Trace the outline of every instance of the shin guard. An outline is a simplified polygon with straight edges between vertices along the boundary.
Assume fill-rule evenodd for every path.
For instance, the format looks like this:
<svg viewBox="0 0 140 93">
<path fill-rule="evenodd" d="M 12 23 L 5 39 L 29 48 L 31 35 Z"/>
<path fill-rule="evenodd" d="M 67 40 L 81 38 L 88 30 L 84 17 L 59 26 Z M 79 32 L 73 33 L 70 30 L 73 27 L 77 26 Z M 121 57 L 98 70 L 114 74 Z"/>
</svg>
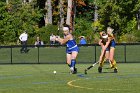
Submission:
<svg viewBox="0 0 140 93">
<path fill-rule="evenodd" d="M 76 61 L 77 60 L 73 59 L 71 61 L 71 67 L 75 67 Z"/>
<path fill-rule="evenodd" d="M 102 60 L 99 64 L 99 67 L 103 67 L 104 63 L 106 60 L 105 55 Z"/>
</svg>

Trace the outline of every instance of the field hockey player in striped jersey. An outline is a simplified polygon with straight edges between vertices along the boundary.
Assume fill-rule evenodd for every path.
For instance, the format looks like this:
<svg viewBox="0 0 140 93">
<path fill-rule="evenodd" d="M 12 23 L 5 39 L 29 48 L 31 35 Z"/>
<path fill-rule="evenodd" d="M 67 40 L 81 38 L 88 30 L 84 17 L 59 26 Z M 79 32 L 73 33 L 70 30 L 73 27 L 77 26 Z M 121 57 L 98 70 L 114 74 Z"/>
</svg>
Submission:
<svg viewBox="0 0 140 93">
<path fill-rule="evenodd" d="M 114 73 L 117 73 L 118 72 L 115 59 L 114 60 L 115 47 L 116 45 L 114 35 L 112 34 L 113 30 L 111 27 L 108 27 L 107 29 L 107 33 L 104 32 L 100 33 L 101 37 L 100 42 L 99 40 L 99 45 L 101 45 L 102 49 L 99 61 L 100 61 L 98 69 L 98 72 L 101 73 L 102 72 L 102 68 L 105 60 L 105 58 L 109 60 L 111 68 L 114 69 Z M 106 54 L 107 52 L 107 56 Z"/>
</svg>

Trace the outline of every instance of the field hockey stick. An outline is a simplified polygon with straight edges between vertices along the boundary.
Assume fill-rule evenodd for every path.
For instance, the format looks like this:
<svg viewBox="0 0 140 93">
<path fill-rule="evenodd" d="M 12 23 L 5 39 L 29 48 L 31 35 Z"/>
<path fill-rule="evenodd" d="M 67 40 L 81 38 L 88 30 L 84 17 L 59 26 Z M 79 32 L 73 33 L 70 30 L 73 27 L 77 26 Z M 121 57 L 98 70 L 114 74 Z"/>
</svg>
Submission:
<svg viewBox="0 0 140 93">
<path fill-rule="evenodd" d="M 94 67 L 95 65 L 99 63 L 99 61 L 97 61 L 97 62 L 93 64 L 87 68 L 85 70 L 85 74 L 87 74 L 87 71 Z"/>
</svg>

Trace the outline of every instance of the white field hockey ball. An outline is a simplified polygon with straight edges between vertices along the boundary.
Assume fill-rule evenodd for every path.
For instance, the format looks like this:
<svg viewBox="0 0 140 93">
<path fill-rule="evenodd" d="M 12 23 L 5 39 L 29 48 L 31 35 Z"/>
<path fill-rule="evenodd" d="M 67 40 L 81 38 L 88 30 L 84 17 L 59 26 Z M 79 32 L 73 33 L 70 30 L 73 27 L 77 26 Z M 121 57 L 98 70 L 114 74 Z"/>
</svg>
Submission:
<svg viewBox="0 0 140 93">
<path fill-rule="evenodd" d="M 53 71 L 54 74 L 56 74 L 56 71 Z"/>
</svg>

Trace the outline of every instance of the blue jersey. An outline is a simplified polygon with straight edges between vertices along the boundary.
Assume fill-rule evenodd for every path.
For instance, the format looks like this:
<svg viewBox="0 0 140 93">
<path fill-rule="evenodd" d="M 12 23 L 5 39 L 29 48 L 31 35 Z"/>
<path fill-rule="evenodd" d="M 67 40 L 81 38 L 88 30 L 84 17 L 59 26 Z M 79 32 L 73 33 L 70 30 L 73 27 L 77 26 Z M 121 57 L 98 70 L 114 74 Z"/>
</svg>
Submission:
<svg viewBox="0 0 140 93">
<path fill-rule="evenodd" d="M 68 40 L 66 44 L 66 53 L 73 53 L 71 52 L 75 51 L 79 52 L 79 49 L 75 41 L 76 40 Z"/>
<path fill-rule="evenodd" d="M 115 49 L 116 44 L 114 39 L 112 40 L 111 40 L 109 45 L 106 49 L 106 51 L 109 51 L 110 49 L 110 47 L 114 47 Z"/>
</svg>

